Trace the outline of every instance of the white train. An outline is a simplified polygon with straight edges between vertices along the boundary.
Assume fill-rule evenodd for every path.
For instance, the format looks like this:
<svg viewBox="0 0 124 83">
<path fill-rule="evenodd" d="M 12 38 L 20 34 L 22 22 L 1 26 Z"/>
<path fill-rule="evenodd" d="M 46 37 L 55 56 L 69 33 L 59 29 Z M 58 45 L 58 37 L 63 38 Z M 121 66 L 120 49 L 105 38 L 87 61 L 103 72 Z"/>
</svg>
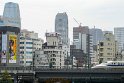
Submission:
<svg viewBox="0 0 124 83">
<path fill-rule="evenodd" d="M 102 63 L 93 67 L 92 66 L 92 70 L 93 68 L 97 69 L 96 68 L 98 69 L 100 68 L 109 69 L 120 69 L 124 68 L 124 61 L 108 61 L 104 63 Z"/>
</svg>

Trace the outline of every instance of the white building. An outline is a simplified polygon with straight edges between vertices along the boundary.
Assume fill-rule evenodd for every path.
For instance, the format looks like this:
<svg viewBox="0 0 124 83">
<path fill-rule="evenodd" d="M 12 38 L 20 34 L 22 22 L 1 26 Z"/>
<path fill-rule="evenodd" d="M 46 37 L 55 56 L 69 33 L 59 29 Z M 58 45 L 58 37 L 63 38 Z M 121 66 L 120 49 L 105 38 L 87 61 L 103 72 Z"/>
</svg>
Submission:
<svg viewBox="0 0 124 83">
<path fill-rule="evenodd" d="M 46 43 L 44 43 L 43 48 L 45 55 L 46 53 L 49 61 L 49 64 L 51 64 L 51 67 L 54 68 L 59 68 L 59 69 L 64 67 L 64 60 L 65 54 L 62 48 L 62 44 L 61 35 L 58 33 L 55 32 L 51 33 L 46 33 Z"/>
<path fill-rule="evenodd" d="M 36 50 L 41 50 L 42 48 L 43 40 L 40 38 L 38 38 L 38 33 L 34 33 L 33 31 L 21 30 L 20 37 L 20 57 L 21 55 L 20 60 L 20 64 L 23 66 L 28 66 L 32 65 L 32 63 L 35 49 Z"/>
<path fill-rule="evenodd" d="M 120 51 L 124 49 L 124 27 L 116 27 L 115 29 L 114 27 L 114 32 L 115 38 L 118 43 L 118 48 L 119 52 L 122 52 Z"/>
</svg>

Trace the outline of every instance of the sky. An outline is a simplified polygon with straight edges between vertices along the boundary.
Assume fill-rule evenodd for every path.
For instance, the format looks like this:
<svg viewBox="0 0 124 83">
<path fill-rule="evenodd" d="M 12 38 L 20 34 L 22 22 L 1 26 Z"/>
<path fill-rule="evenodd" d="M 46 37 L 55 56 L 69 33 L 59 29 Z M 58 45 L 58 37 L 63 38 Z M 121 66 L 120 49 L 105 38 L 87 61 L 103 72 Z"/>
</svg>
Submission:
<svg viewBox="0 0 124 83">
<path fill-rule="evenodd" d="M 45 39 L 45 32 L 54 32 L 55 24 L 55 17 L 58 12 L 63 13 L 61 12 L 66 12 L 68 16 L 69 24 L 69 35 L 71 42 L 73 38 L 72 34 L 73 32 L 73 27 L 78 26 L 80 25 L 78 23 L 81 23 L 82 23 L 82 26 L 89 26 L 89 28 L 93 28 L 94 26 L 103 30 L 106 30 L 113 31 L 114 27 L 124 27 L 124 4 L 124 0 L 0 0 L 0 15 L 2 15 L 4 6 L 6 2 L 14 2 L 19 4 L 20 10 L 21 19 L 22 25 L 21 29 L 26 29 L 39 33 L 39 37 L 40 37 L 43 39 Z M 79 22 L 75 22 L 74 18 Z"/>
</svg>

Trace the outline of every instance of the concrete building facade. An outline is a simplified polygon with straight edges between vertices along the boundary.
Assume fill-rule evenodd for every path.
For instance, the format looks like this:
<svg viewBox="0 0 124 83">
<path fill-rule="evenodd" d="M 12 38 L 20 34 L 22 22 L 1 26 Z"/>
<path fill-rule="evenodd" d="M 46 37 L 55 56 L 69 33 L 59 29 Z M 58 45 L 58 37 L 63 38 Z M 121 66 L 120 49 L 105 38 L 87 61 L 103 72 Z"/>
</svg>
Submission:
<svg viewBox="0 0 124 83">
<path fill-rule="evenodd" d="M 89 34 L 89 30 L 88 26 L 80 26 L 78 27 L 74 27 L 73 30 L 73 44 L 76 45 L 76 49 L 81 49 L 85 52 L 83 53 L 88 53 L 92 54 L 93 50 L 92 46 L 93 48 L 92 43 L 92 35 Z"/>
<path fill-rule="evenodd" d="M 56 69 L 57 67 L 59 69 L 64 68 L 64 58 L 65 54 L 63 49 L 62 48 L 62 42 L 61 35 L 59 33 L 55 32 L 50 32 L 52 33 L 46 33 L 46 44 L 45 42 L 43 46 L 44 54 L 47 54 L 48 59 L 49 63 L 51 66 L 49 67 L 54 68 Z"/>
<path fill-rule="evenodd" d="M 117 41 L 116 43 L 115 38 L 113 34 L 111 33 L 106 33 L 104 36 L 104 40 L 99 42 L 97 46 L 97 51 L 99 63 L 102 63 L 103 62 L 116 60 L 117 52 Z"/>
<path fill-rule="evenodd" d="M 89 27 L 87 26 L 80 26 L 78 27 L 74 27 L 73 30 L 73 44 L 76 45 L 76 49 L 80 49 L 84 51 L 83 52 L 86 54 L 87 58 L 87 62 L 86 60 L 88 66 L 88 68 L 91 62 L 91 60 L 90 56 L 92 56 L 93 52 L 93 48 L 92 39 L 92 35 L 89 34 Z"/>
<path fill-rule="evenodd" d="M 49 68 L 49 65 L 48 58 L 47 54 L 46 53 L 45 55 L 43 50 L 35 50 L 34 62 L 34 66 L 38 68 Z"/>
<path fill-rule="evenodd" d="M 20 61 L 21 59 L 20 64 L 23 66 L 32 66 L 33 62 L 33 57 L 35 54 L 35 50 L 41 50 L 42 48 L 43 40 L 40 38 L 38 38 L 38 33 L 36 33 L 32 31 L 25 30 L 21 30 L 20 37 Z"/>
</svg>

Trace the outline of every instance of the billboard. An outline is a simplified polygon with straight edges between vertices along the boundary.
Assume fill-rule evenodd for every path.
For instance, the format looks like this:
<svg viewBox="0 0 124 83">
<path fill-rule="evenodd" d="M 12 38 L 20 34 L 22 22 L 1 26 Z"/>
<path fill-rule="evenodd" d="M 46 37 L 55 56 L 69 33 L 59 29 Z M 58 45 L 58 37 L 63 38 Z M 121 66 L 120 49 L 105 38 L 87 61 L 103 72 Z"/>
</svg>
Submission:
<svg viewBox="0 0 124 83">
<path fill-rule="evenodd" d="M 2 32 L 0 30 L 0 53 L 2 50 Z"/>
<path fill-rule="evenodd" d="M 0 30 L 0 64 L 1 62 L 1 58 L 2 46 L 2 32 Z"/>
<path fill-rule="evenodd" d="M 7 46 L 7 34 L 2 34 L 2 45 L 1 58 L 1 63 L 6 63 L 6 58 L 7 54 L 6 56 Z"/>
<path fill-rule="evenodd" d="M 17 51 L 17 36 L 15 35 L 9 35 L 9 63 L 16 63 Z"/>
</svg>

